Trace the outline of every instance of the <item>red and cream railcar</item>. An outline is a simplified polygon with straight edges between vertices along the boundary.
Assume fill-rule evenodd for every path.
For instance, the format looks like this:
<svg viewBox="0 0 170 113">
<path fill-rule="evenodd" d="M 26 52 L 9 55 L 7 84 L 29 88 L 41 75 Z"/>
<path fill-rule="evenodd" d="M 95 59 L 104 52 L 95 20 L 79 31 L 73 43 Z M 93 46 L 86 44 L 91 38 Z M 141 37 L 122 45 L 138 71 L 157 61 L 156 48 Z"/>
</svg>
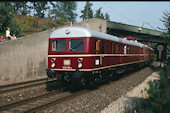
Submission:
<svg viewBox="0 0 170 113">
<path fill-rule="evenodd" d="M 69 81 L 76 82 L 83 84 L 83 85 L 87 83 L 93 82 L 102 78 L 107 78 L 111 76 L 113 71 L 119 71 L 131 65 L 137 65 L 147 63 L 152 59 L 151 54 L 151 48 L 143 44 L 136 41 L 128 40 L 114 36 L 95 31 L 94 31 L 79 27 L 65 27 L 56 30 L 52 32 L 49 38 L 48 59 L 48 66 L 47 73 L 48 77 L 57 77 L 57 79 L 63 82 L 71 82 Z"/>
</svg>

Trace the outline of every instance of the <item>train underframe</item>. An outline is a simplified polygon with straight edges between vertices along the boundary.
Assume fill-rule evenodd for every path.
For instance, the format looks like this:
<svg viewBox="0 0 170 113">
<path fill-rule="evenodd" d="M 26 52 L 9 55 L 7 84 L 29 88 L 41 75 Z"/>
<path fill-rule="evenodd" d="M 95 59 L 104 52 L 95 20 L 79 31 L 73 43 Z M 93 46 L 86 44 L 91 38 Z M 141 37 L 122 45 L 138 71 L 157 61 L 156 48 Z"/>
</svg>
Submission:
<svg viewBox="0 0 170 113">
<path fill-rule="evenodd" d="M 109 82 L 110 80 L 114 80 L 120 77 L 128 74 L 133 71 L 135 71 L 145 66 L 145 65 L 151 63 L 149 62 L 143 62 L 141 63 L 136 63 L 123 66 L 121 66 L 110 68 L 106 68 L 106 69 L 89 72 L 84 72 L 77 70 L 75 72 L 65 71 L 55 71 L 48 69 L 47 70 L 47 74 L 48 78 L 56 78 L 55 82 L 51 84 L 50 82 L 47 82 L 47 89 L 52 86 L 53 87 L 57 88 L 72 87 L 78 86 L 78 87 L 82 86 L 88 88 L 96 89 L 99 84 L 103 82 Z"/>
</svg>

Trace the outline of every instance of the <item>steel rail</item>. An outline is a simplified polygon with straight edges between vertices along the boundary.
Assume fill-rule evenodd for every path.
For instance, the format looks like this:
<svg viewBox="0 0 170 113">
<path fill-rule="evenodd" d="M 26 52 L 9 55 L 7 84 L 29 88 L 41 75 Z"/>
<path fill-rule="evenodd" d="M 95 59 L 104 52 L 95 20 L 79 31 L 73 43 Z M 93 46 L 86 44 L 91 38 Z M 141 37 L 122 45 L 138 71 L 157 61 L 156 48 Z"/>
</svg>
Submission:
<svg viewBox="0 0 170 113">
<path fill-rule="evenodd" d="M 45 80 L 47 80 L 47 78 L 41 78 L 43 79 L 33 80 L 23 82 L 15 83 L 14 83 L 6 85 L 4 85 L 0 86 L 0 89 L 5 88 L 12 87 L 20 85 L 22 85 L 30 83 L 37 82 Z"/>
<path fill-rule="evenodd" d="M 36 107 L 23 112 L 24 113 L 35 113 L 37 111 L 41 110 L 50 106 L 58 104 L 69 100 L 81 95 L 86 93 L 90 91 L 84 89 L 84 90 L 76 92 L 77 93 L 72 93 L 71 95 L 60 98 L 50 102 Z"/>
<path fill-rule="evenodd" d="M 61 91 L 53 91 L 49 93 L 48 93 L 35 97 L 23 100 L 17 102 L 11 103 L 6 105 L 0 106 L 0 111 L 9 110 L 7 109 L 12 108 L 26 103 L 29 102 L 35 101 L 35 100 L 47 97 L 48 96 L 52 95 L 56 93 L 59 93 Z"/>
<path fill-rule="evenodd" d="M 3 89 L 1 86 L 0 90 L 0 94 L 1 94 L 13 91 L 20 90 L 26 88 L 32 87 L 44 84 L 47 82 L 47 79 L 40 79 L 38 80 L 30 81 L 18 83 L 15 83 L 13 87 L 11 84 L 6 86 L 3 86 Z M 38 82 L 40 83 L 35 83 Z M 49 81 L 51 81 L 50 79 Z"/>
</svg>

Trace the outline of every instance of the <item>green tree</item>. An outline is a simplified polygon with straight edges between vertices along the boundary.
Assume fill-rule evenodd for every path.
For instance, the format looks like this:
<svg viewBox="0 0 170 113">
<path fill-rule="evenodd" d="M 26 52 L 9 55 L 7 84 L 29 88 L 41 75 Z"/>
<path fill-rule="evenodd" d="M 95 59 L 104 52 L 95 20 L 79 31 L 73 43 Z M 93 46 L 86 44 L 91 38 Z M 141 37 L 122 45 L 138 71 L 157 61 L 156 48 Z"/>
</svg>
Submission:
<svg viewBox="0 0 170 113">
<path fill-rule="evenodd" d="M 29 2 L 11 2 L 13 8 L 14 14 L 18 14 L 27 15 L 29 11 L 28 8 L 29 8 L 27 4 Z"/>
<path fill-rule="evenodd" d="M 47 10 L 48 14 L 47 12 L 47 18 L 51 19 L 51 9 L 52 1 L 48 1 L 47 4 Z"/>
<path fill-rule="evenodd" d="M 93 4 L 91 3 L 88 2 L 90 1 L 87 1 L 85 7 L 84 5 L 84 10 L 81 10 L 82 15 L 79 17 L 83 19 L 81 20 L 85 20 L 88 19 L 93 18 L 93 10 L 91 8 Z"/>
<path fill-rule="evenodd" d="M 104 13 L 106 14 L 104 15 L 101 10 L 102 8 L 101 7 L 97 10 L 96 11 L 96 12 L 94 16 L 96 18 L 105 19 L 106 20 L 110 20 L 110 15 L 109 17 L 108 13 Z"/>
<path fill-rule="evenodd" d="M 22 2 L 22 7 L 21 14 L 23 15 L 27 15 L 29 11 L 27 10 L 28 8 L 27 2 Z"/>
<path fill-rule="evenodd" d="M 60 19 L 60 22 L 63 22 L 64 20 L 64 19 L 61 21 L 62 18 L 64 18 L 63 13 L 62 15 L 61 10 L 63 10 L 62 7 L 61 2 L 55 1 L 57 2 L 51 2 L 52 7 L 53 7 L 51 11 L 50 10 L 51 14 L 51 16 L 50 14 L 51 19 L 55 20 Z"/>
<path fill-rule="evenodd" d="M 166 11 L 164 11 L 163 14 L 162 19 L 159 20 L 162 21 L 165 28 L 163 29 L 164 28 L 159 28 L 159 29 L 164 31 L 165 33 L 164 32 L 165 37 L 167 37 L 170 41 L 170 12 Z"/>
<path fill-rule="evenodd" d="M 5 2 L 1 2 L 0 5 L 0 32 L 5 32 L 5 31 L 7 27 L 8 25 L 9 27 L 10 21 L 13 19 L 11 18 L 12 12 L 12 8 L 10 7 L 10 3 Z"/>
<path fill-rule="evenodd" d="M 97 9 L 95 14 L 94 15 L 95 18 L 99 18 L 103 19 L 104 16 L 103 15 L 101 11 L 102 8 L 100 7 L 101 8 Z"/>
<path fill-rule="evenodd" d="M 77 3 L 75 2 L 69 2 L 63 1 L 65 2 L 53 2 L 52 4 L 54 8 L 51 12 L 52 14 L 52 18 L 56 20 L 58 19 L 59 20 L 63 22 L 75 22 L 76 20 L 76 18 L 77 14 L 75 13 L 77 5 Z"/>
<path fill-rule="evenodd" d="M 12 3 L 14 14 L 20 14 L 21 8 L 22 7 L 21 2 L 12 2 Z"/>
<path fill-rule="evenodd" d="M 43 18 L 44 18 L 45 14 L 45 12 L 47 9 L 47 1 L 36 1 L 38 2 L 34 3 L 34 6 L 37 13 L 36 12 L 36 16 Z"/>
<path fill-rule="evenodd" d="M 110 17 L 108 13 L 105 13 L 105 18 L 106 20 L 110 20 Z"/>
<path fill-rule="evenodd" d="M 16 34 L 16 36 L 21 36 L 22 34 L 22 29 L 20 25 L 14 18 L 12 14 L 13 10 L 11 6 L 11 3 L 7 2 L 1 2 L 0 5 L 0 18 L 1 16 L 0 21 L 0 32 L 5 35 L 5 32 L 8 26 L 9 27 L 11 28 L 11 32 L 12 34 Z"/>
<path fill-rule="evenodd" d="M 77 7 L 77 3 L 72 1 L 68 2 L 61 2 L 61 6 L 63 7 L 60 7 L 64 10 L 61 11 L 61 15 L 62 13 L 66 22 L 76 22 L 76 18 L 77 14 L 75 12 Z"/>
</svg>

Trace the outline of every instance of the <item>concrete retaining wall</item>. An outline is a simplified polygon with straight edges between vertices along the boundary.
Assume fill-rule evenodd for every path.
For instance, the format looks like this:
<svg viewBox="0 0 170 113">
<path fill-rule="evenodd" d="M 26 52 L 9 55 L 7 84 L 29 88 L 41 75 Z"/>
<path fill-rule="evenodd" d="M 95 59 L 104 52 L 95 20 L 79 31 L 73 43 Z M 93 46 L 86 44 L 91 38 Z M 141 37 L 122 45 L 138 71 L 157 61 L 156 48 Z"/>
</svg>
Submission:
<svg viewBox="0 0 170 113">
<path fill-rule="evenodd" d="M 39 77 L 46 77 L 46 74 L 45 69 L 47 68 L 47 64 L 48 46 L 48 38 L 50 34 L 51 31 L 45 31 L 43 32 L 42 32 L 27 36 L 18 38 L 19 39 L 14 40 L 10 40 L 6 42 L 2 43 L 1 41 L 0 46 L 0 85 L 1 85 L 8 82 L 8 83 L 21 81 L 38 78 Z"/>
</svg>

